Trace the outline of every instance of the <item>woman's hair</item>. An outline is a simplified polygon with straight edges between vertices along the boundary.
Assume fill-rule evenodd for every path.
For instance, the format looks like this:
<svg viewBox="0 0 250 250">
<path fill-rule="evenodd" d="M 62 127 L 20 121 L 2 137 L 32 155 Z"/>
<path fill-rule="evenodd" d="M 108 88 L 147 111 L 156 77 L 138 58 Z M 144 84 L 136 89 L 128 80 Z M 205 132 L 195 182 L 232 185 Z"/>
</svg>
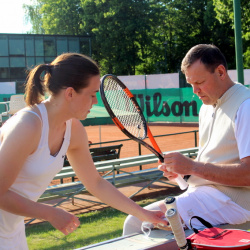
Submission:
<svg viewBox="0 0 250 250">
<path fill-rule="evenodd" d="M 214 45 L 210 44 L 200 44 L 193 47 L 188 51 L 186 55 L 182 61 L 181 67 L 181 71 L 185 74 L 186 70 L 194 63 L 198 60 L 199 60 L 205 65 L 206 69 L 212 73 L 214 72 L 216 68 L 220 65 L 223 65 L 227 71 L 227 63 L 225 58 L 219 48 Z"/>
<path fill-rule="evenodd" d="M 32 69 L 29 74 L 27 80 L 25 91 L 26 101 L 27 105 L 32 105 L 40 103 L 44 98 L 45 93 L 48 92 L 52 95 L 57 95 L 61 90 L 66 88 L 71 87 L 77 92 L 84 88 L 88 87 L 89 82 L 89 78 L 100 74 L 100 70 L 96 63 L 90 58 L 84 55 L 76 53 L 65 53 L 58 56 L 52 63 L 48 64 L 41 64 Z"/>
</svg>

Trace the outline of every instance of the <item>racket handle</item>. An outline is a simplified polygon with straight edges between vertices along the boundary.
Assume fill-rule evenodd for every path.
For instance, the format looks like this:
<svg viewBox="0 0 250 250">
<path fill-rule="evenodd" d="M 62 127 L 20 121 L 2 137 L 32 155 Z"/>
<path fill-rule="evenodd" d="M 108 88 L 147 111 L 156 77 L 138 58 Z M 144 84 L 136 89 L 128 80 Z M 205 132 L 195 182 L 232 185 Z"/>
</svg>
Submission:
<svg viewBox="0 0 250 250">
<path fill-rule="evenodd" d="M 176 200 L 175 197 L 170 196 L 170 197 L 165 198 L 164 202 L 167 210 L 171 209 L 172 208 L 176 209 L 177 210 Z"/>
<path fill-rule="evenodd" d="M 167 209 L 166 216 L 169 222 L 173 233 L 177 244 L 179 248 L 183 250 L 187 250 L 188 249 L 188 245 L 183 227 L 181 221 L 179 214 L 176 209 L 172 208 L 168 210 Z"/>
<path fill-rule="evenodd" d="M 179 186 L 181 190 L 183 190 L 187 189 L 188 185 L 188 184 L 179 174 L 177 178 L 175 178 L 175 180 Z"/>
</svg>

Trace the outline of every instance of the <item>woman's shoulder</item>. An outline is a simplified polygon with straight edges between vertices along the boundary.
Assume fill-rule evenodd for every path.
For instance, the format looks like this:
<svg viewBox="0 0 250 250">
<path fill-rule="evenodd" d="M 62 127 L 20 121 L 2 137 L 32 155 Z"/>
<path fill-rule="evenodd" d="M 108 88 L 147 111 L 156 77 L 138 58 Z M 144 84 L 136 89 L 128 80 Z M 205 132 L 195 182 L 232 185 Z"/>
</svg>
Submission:
<svg viewBox="0 0 250 250">
<path fill-rule="evenodd" d="M 71 134 L 71 143 L 70 143 L 73 147 L 81 145 L 81 144 L 86 142 L 87 146 L 88 144 L 88 140 L 86 131 L 83 125 L 80 121 L 76 119 L 72 119 Z"/>
<path fill-rule="evenodd" d="M 72 123 L 72 129 L 75 130 L 80 130 L 85 131 L 85 129 L 81 121 L 77 119 L 73 118 L 71 119 Z"/>
<path fill-rule="evenodd" d="M 1 128 L 1 134 L 20 133 L 18 134 L 24 133 L 32 136 L 35 134 L 39 134 L 39 131 L 41 131 L 42 124 L 39 115 L 36 111 L 35 109 L 28 107 L 22 110 L 21 110 L 17 113 L 8 119 Z M 35 116 L 34 112 L 35 113 L 37 114 Z"/>
</svg>

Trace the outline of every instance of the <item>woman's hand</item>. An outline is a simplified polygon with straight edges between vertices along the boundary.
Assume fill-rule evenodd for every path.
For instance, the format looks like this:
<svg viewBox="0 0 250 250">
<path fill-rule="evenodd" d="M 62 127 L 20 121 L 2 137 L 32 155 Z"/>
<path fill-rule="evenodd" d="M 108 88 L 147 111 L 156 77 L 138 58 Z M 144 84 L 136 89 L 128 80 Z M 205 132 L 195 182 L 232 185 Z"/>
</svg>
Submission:
<svg viewBox="0 0 250 250">
<path fill-rule="evenodd" d="M 168 222 L 166 219 L 165 215 L 162 211 L 156 210 L 148 210 L 144 209 L 144 216 L 141 218 L 139 218 L 140 220 L 152 223 L 155 227 L 160 227 L 165 228 L 163 227 L 168 227 L 169 223 Z"/>
<path fill-rule="evenodd" d="M 47 220 L 51 223 L 51 225 L 60 231 L 65 235 L 67 235 L 70 233 L 71 233 L 77 229 L 80 224 L 78 217 L 64 210 L 59 208 L 55 208 L 53 213 L 50 215 L 50 219 Z"/>
</svg>

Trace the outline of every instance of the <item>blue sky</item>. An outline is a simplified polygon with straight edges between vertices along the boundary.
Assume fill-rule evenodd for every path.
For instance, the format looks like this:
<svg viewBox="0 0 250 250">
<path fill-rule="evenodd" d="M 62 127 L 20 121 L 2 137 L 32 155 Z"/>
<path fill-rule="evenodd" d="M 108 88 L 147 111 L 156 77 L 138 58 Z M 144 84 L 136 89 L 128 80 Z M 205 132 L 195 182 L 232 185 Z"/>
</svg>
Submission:
<svg viewBox="0 0 250 250">
<path fill-rule="evenodd" d="M 32 0 L 0 0 L 0 33 L 25 33 L 30 30 L 30 24 L 25 24 L 25 22 L 24 15 L 25 15 L 24 11 L 22 7 L 23 4 L 30 4 Z"/>
</svg>

